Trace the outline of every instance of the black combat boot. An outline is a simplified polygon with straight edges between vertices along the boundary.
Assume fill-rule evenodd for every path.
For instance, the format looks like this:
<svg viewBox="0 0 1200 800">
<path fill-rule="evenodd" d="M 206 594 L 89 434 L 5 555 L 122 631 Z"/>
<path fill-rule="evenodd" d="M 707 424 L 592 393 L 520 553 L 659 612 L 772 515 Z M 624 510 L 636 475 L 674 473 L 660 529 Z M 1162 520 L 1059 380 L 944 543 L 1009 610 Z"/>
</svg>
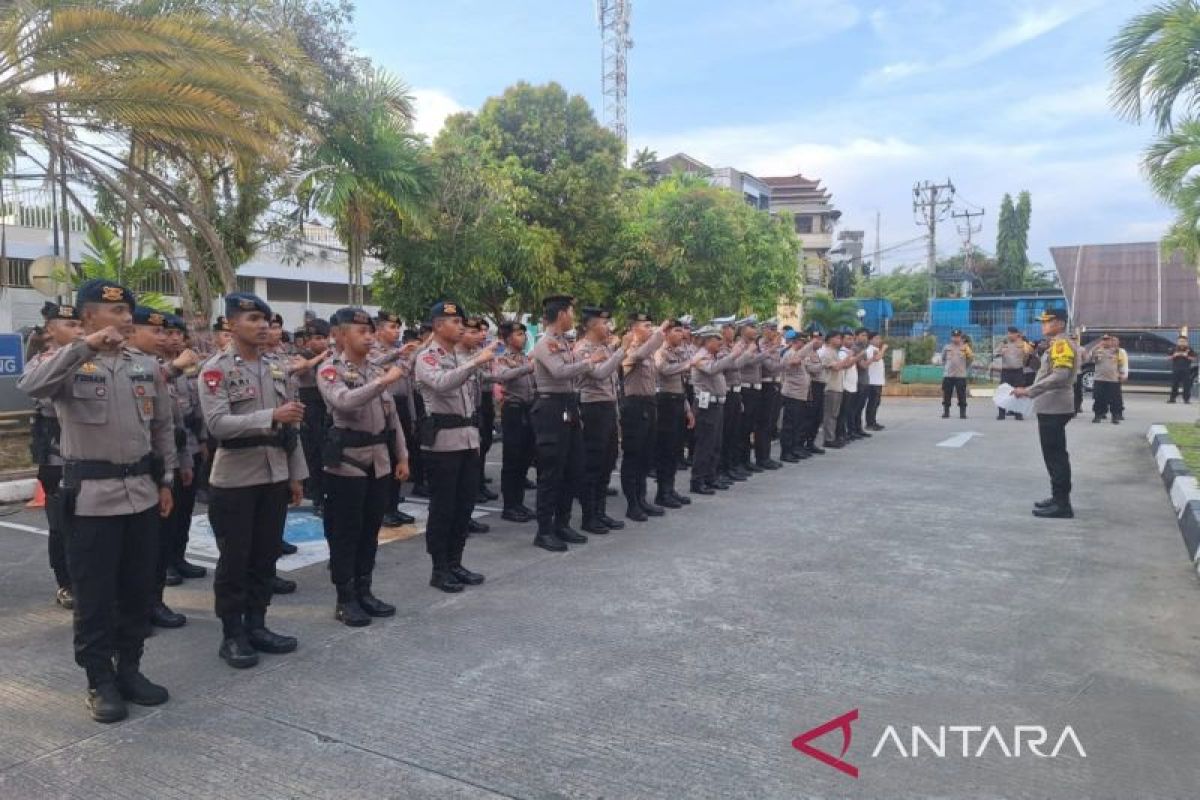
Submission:
<svg viewBox="0 0 1200 800">
<path fill-rule="evenodd" d="M 945 419 L 950 417 L 949 409 L 949 405 L 943 405 L 943 413 L 941 418 Z"/>
<path fill-rule="evenodd" d="M 1074 514 L 1070 502 L 1069 497 L 1064 496 L 1054 498 L 1054 502 L 1048 506 L 1036 508 L 1032 511 L 1033 515 L 1040 518 L 1073 518 Z"/>
<path fill-rule="evenodd" d="M 284 555 L 290 555 L 295 554 L 299 551 L 297 546 L 285 540 L 281 541 L 281 553 Z"/>
<path fill-rule="evenodd" d="M 681 506 L 689 505 L 691 501 L 689 497 L 680 493 L 675 490 L 674 486 L 672 486 L 669 491 L 669 495 Z"/>
<path fill-rule="evenodd" d="M 553 532 L 545 533 L 539 531 L 533 542 L 534 546 L 553 552 L 563 552 L 568 550 L 567 544 L 560 539 Z M 451 590 L 453 591 L 461 591 L 461 589 Z M 454 583 L 459 583 L 455 579 Z"/>
<path fill-rule="evenodd" d="M 649 502 L 647 498 L 645 483 L 639 486 L 637 497 L 643 511 L 649 516 L 664 516 L 665 510 L 662 506 Z"/>
<path fill-rule="evenodd" d="M 252 667 L 258 664 L 259 656 L 248 640 L 242 618 L 240 614 L 222 618 L 223 634 L 223 640 L 218 654 L 228 665 L 234 668 L 241 669 Z"/>
<path fill-rule="evenodd" d="M 350 627 L 361 627 L 371 624 L 372 619 L 361 606 L 355 593 L 354 583 L 352 581 L 335 585 L 337 597 L 334 616 L 335 619 Z"/>
<path fill-rule="evenodd" d="M 275 654 L 283 654 L 295 651 L 299 642 L 295 637 L 277 634 L 269 630 L 265 624 L 265 609 L 247 612 L 245 625 L 247 633 L 247 639 L 252 647 L 257 651 Z"/>
<path fill-rule="evenodd" d="M 450 568 L 450 574 L 461 583 L 468 586 L 473 586 L 482 584 L 486 580 L 483 574 L 474 572 L 464 567 L 460 563 Z"/>
<path fill-rule="evenodd" d="M 625 522 L 613 518 L 607 514 L 607 488 L 601 486 L 595 488 L 595 504 L 597 520 L 607 527 L 611 531 L 625 529 Z"/>
<path fill-rule="evenodd" d="M 356 592 L 359 605 L 370 617 L 389 617 L 395 615 L 396 607 L 381 600 L 374 596 L 371 590 L 372 582 L 372 576 L 358 576 L 356 583 Z"/>
<path fill-rule="evenodd" d="M 562 541 L 569 544 L 582 544 L 588 541 L 587 537 L 575 530 L 567 522 L 563 522 L 556 525 L 555 535 Z"/>
<path fill-rule="evenodd" d="M 699 481 L 692 481 L 690 487 L 690 492 L 693 494 L 706 495 L 711 495 L 715 494 L 715 490 L 704 483 Z"/>
<path fill-rule="evenodd" d="M 175 572 L 185 579 L 196 579 L 204 577 L 208 572 L 205 567 L 190 563 L 185 558 L 181 557 L 174 563 Z"/>
<path fill-rule="evenodd" d="M 444 592 L 451 593 L 463 592 L 465 586 L 454 577 L 448 569 L 438 569 L 434 568 L 429 585 Z"/>
<path fill-rule="evenodd" d="M 661 483 L 658 487 L 654 504 L 669 509 L 677 509 L 682 508 L 682 504 L 678 502 L 668 489 L 666 491 Z"/>
<path fill-rule="evenodd" d="M 86 704 L 94 721 L 107 724 L 112 723 L 125 719 L 128 713 L 126 704 L 113 678 L 111 676 L 93 685 L 89 686 Z"/>
<path fill-rule="evenodd" d="M 272 581 L 272 590 L 273 594 L 290 594 L 295 592 L 297 587 L 296 582 L 289 579 L 283 578 L 276 575 Z"/>
<path fill-rule="evenodd" d="M 160 599 L 152 605 L 150 615 L 150 621 L 153 626 L 164 628 L 179 628 L 186 624 L 187 620 L 186 616 L 171 609 Z"/>
<path fill-rule="evenodd" d="M 997 417 L 997 421 L 1003 421 L 1006 417 L 1006 413 L 1004 409 L 999 409 Z"/>
<path fill-rule="evenodd" d="M 119 658 L 116 673 L 116 679 L 115 683 L 121 696 L 125 701 L 143 706 L 153 706 L 165 703 L 169 698 L 169 694 L 166 688 L 150 681 L 140 671 L 138 659 L 129 658 Z"/>
<path fill-rule="evenodd" d="M 967 419 L 967 410 L 965 406 L 959 406 L 959 419 Z"/>
</svg>

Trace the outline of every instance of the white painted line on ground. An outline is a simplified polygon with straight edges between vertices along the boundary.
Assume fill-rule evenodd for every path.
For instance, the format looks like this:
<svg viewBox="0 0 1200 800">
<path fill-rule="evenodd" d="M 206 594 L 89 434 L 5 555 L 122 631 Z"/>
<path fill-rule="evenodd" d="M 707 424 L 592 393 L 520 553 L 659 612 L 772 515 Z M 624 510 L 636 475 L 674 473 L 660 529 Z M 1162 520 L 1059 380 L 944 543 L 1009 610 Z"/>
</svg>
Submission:
<svg viewBox="0 0 1200 800">
<path fill-rule="evenodd" d="M 47 530 L 19 523 L 0 521 L 0 526 L 22 531 L 34 533 L 41 535 L 47 535 L 48 531 Z"/>
<path fill-rule="evenodd" d="M 971 438 L 978 436 L 983 436 L 984 434 L 977 432 L 970 431 L 957 434 L 937 444 L 936 447 L 959 448 L 963 447 Z"/>
</svg>

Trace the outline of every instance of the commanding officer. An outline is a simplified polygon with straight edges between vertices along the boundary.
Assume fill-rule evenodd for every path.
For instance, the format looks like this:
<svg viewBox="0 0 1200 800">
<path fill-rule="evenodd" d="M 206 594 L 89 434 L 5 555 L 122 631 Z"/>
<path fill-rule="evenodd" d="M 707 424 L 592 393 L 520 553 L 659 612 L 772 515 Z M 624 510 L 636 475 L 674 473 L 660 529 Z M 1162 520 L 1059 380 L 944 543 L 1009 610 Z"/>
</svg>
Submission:
<svg viewBox="0 0 1200 800">
<path fill-rule="evenodd" d="M 621 485 L 627 504 L 626 518 L 645 522 L 649 516 L 661 516 L 665 513 L 662 507 L 647 501 L 647 482 L 649 473 L 653 466 L 657 423 L 655 395 L 656 387 L 656 372 L 653 354 L 663 345 L 665 331 L 671 320 L 655 330 L 650 314 L 635 311 L 629 315 L 629 329 L 624 338 L 623 344 L 626 351 L 623 361 L 624 397 L 621 408 L 622 451 L 621 472 Z"/>
<path fill-rule="evenodd" d="M 625 527 L 625 523 L 610 517 L 606 514 L 607 488 L 619 454 L 617 415 L 618 381 L 616 372 L 625 354 L 624 347 L 614 347 L 611 327 L 611 312 L 606 309 L 586 307 L 581 310 L 583 334 L 574 347 L 576 359 L 587 361 L 599 352 L 606 357 L 594 370 L 579 377 L 580 407 L 583 446 L 584 476 L 579 492 L 582 515 L 582 529 L 589 533 L 602 534 Z"/>
<path fill-rule="evenodd" d="M 535 518 L 534 512 L 524 505 L 525 486 L 528 470 L 532 463 L 535 445 L 530 413 L 536 390 L 533 375 L 533 364 L 525 354 L 527 335 L 526 326 L 519 322 L 501 322 L 498 327 L 498 334 L 504 348 L 503 354 L 497 358 L 496 380 L 502 387 L 501 425 L 503 440 L 501 479 L 501 493 L 503 500 L 502 519 L 520 523 L 529 522 Z"/>
<path fill-rule="evenodd" d="M 690 498 L 677 492 L 675 487 L 681 449 L 685 431 L 694 427 L 695 421 L 692 410 L 686 398 L 685 379 L 690 371 L 691 355 L 684 341 L 686 328 L 680 320 L 667 320 L 665 344 L 655 353 L 655 364 L 658 380 L 658 392 L 656 398 L 658 423 L 655 450 L 656 504 L 668 508 L 677 508 L 691 503 Z"/>
<path fill-rule="evenodd" d="M 1036 503 L 1032 515 L 1045 518 L 1073 518 L 1073 510 L 1070 502 L 1071 482 L 1071 467 L 1066 444 L 1065 427 L 1074 415 L 1073 383 L 1079 368 L 1080 357 L 1075 345 L 1066 335 L 1067 313 L 1063 308 L 1046 309 L 1040 318 L 1044 338 L 1051 341 L 1042 359 L 1041 366 L 1032 385 L 1013 389 L 1013 394 L 1019 397 L 1026 396 L 1034 398 L 1034 408 L 1038 418 L 1039 437 L 1044 461 L 1050 477 L 1052 496 Z"/>
<path fill-rule="evenodd" d="M 167 689 L 152 683 L 139 671 L 154 585 L 160 519 L 172 511 L 171 477 L 177 465 L 171 410 L 163 375 L 154 359 L 134 352 L 123 344 L 132 331 L 133 293 L 109 280 L 95 279 L 80 285 L 76 296 L 85 334 L 21 377 L 18 386 L 33 398 L 52 400 L 61 426 L 63 508 L 70 531 L 65 548 L 74 590 L 74 645 L 76 662 L 86 670 L 89 689 L 87 704 L 96 722 L 114 722 L 127 716 L 126 701 L 141 705 L 158 705 L 169 699 Z"/>
<path fill-rule="evenodd" d="M 781 370 L 781 359 L 782 353 L 777 319 L 770 319 L 763 323 L 761 345 L 762 355 L 761 367 L 762 377 L 762 387 L 760 401 L 761 409 L 754 432 L 755 463 L 762 469 L 772 470 L 781 468 L 781 463 L 771 458 L 772 443 L 779 420 L 781 406 L 779 377 Z"/>
<path fill-rule="evenodd" d="M 52 400 L 48 398 L 35 398 L 35 414 L 32 420 L 30 450 L 33 463 L 38 467 L 37 477 L 45 496 L 45 510 L 48 528 L 48 550 L 49 562 L 57 584 L 55 600 L 64 609 L 73 609 L 73 601 L 69 569 L 65 549 L 66 526 L 59 489 L 62 477 L 62 460 L 60 450 L 61 431 Z M 31 373 L 63 348 L 77 340 L 82 334 L 81 322 L 75 306 L 46 302 L 41 310 L 49 345 L 26 363 L 25 372 Z"/>
<path fill-rule="evenodd" d="M 423 397 L 426 414 L 421 423 L 420 439 L 429 471 L 430 495 L 426 535 L 426 543 L 433 567 L 430 585 L 445 592 L 461 592 L 465 585 L 478 585 L 484 581 L 484 576 L 466 569 L 462 563 L 468 528 L 478 489 L 479 473 L 479 434 L 473 389 L 469 385 L 479 368 L 493 359 L 498 344 L 491 343 L 468 358 L 458 351 L 457 346 L 463 337 L 465 313 L 454 301 L 444 300 L 431 307 L 432 338 L 416 359 L 416 384 Z"/>
<path fill-rule="evenodd" d="M 319 370 L 318 386 L 332 417 L 332 426 L 327 430 L 324 468 L 327 474 L 328 513 L 326 521 L 330 550 L 330 574 L 336 589 L 335 619 L 353 628 L 368 625 L 373 617 L 387 617 L 395 614 L 395 607 L 376 598 L 371 590 L 381 522 L 391 500 L 393 481 L 401 482 L 408 477 L 408 456 L 391 387 L 405 375 L 402 368 L 393 364 L 385 369 L 367 360 L 374 343 L 374 324 L 369 314 L 361 308 L 341 308 L 335 316 L 340 333 L 341 351 Z"/>
<path fill-rule="evenodd" d="M 805 338 L 793 331 L 789 331 L 784 335 L 789 347 L 781 357 L 783 417 L 781 441 L 781 462 L 796 463 L 812 455 L 803 445 L 806 430 L 805 425 L 806 410 L 811 400 L 811 376 L 804 363 L 809 352 Z"/>
<path fill-rule="evenodd" d="M 537 447 L 538 473 L 536 509 L 538 529 L 534 545 L 553 552 L 566 551 L 569 543 L 580 544 L 588 540 L 569 526 L 574 489 L 583 481 L 583 445 L 578 397 L 576 393 L 578 379 L 610 357 L 600 350 L 585 360 L 575 354 L 566 335 L 574 326 L 573 296 L 555 295 L 543 299 L 543 316 L 546 332 L 532 350 L 538 394 L 532 409 L 532 417 Z"/>
<path fill-rule="evenodd" d="M 969 344 L 965 343 L 962 331 L 954 330 L 951 334 L 951 340 L 942 350 L 942 364 L 944 372 L 942 383 L 942 392 L 943 418 L 948 418 L 952 394 L 956 394 L 960 418 L 966 419 L 967 397 L 966 387 L 968 370 L 973 357 L 972 351 Z"/>
<path fill-rule="evenodd" d="M 1001 361 L 1001 382 L 1006 383 L 1015 388 L 1025 385 L 1024 364 L 1031 348 L 1021 335 L 1019 328 L 1010 325 L 1007 330 L 1007 336 L 996 349 L 995 354 Z M 1018 421 L 1023 420 L 1023 415 L 1000 408 L 997 415 L 997 420 L 1004 420 L 1007 414 L 1011 412 Z"/>
<path fill-rule="evenodd" d="M 259 652 L 286 653 L 297 649 L 297 639 L 277 634 L 266 627 L 265 617 L 275 577 L 275 562 L 281 550 L 288 503 L 299 505 L 307 472 L 296 428 L 303 421 L 304 405 L 290 398 L 285 361 L 262 351 L 268 340 L 270 308 L 264 301 L 249 292 L 226 295 L 226 312 L 233 334 L 232 346 L 208 360 L 202 367 L 201 406 L 208 429 L 217 442 L 210 479 L 208 515 L 220 553 L 214 579 L 215 610 L 222 623 L 223 639 L 218 655 L 235 669 L 257 665 Z"/>
<path fill-rule="evenodd" d="M 305 483 L 305 496 L 312 501 L 314 516 L 323 516 L 325 499 L 323 485 L 324 477 L 322 454 L 328 415 L 326 406 L 317 385 L 317 369 L 331 354 L 328 339 L 331 326 L 324 320 L 315 318 L 305 323 L 305 347 L 292 361 L 290 372 L 295 385 L 299 401 L 304 404 L 304 417 L 300 430 L 300 439 L 308 473 Z"/>
<path fill-rule="evenodd" d="M 723 426 L 725 422 L 724 404 L 728 395 L 725 376 L 744 349 L 740 342 L 726 350 L 721 329 L 711 325 L 699 329 L 694 336 L 699 348 L 690 361 L 691 377 L 696 399 L 695 416 L 696 442 L 691 473 L 690 489 L 693 494 L 712 495 L 717 490 L 727 490 L 733 484 L 719 474 L 718 470 Z"/>
<path fill-rule="evenodd" d="M 402 370 L 402 376 L 389 386 L 389 390 L 394 400 L 406 446 L 412 438 L 412 376 L 413 367 L 412 358 L 419 346 L 412 338 L 401 345 L 400 319 L 397 314 L 381 309 L 375 318 L 375 345 L 370 359 L 377 365 L 385 368 L 395 362 Z M 389 483 L 389 496 L 382 524 L 391 527 L 414 523 L 416 518 L 399 509 L 399 504 L 403 502 L 402 481 L 392 479 Z M 418 451 L 420 445 L 413 445 Z M 394 472 L 394 466 L 388 473 Z"/>
<path fill-rule="evenodd" d="M 1095 363 L 1093 394 L 1093 423 L 1099 423 L 1111 412 L 1113 424 L 1120 424 L 1123 412 L 1123 400 L 1121 394 L 1121 386 L 1122 368 L 1119 348 L 1114 337 L 1110 334 L 1104 334 L 1101 339 L 1091 346 L 1083 349 L 1084 360 Z"/>
<path fill-rule="evenodd" d="M 763 472 L 763 468 L 753 463 L 751 442 L 762 411 L 762 365 L 764 354 L 760 339 L 757 317 L 752 315 L 736 322 L 737 335 L 747 347 L 741 363 L 739 377 L 742 409 L 739 418 L 735 453 L 733 464 L 747 474 Z"/>
</svg>

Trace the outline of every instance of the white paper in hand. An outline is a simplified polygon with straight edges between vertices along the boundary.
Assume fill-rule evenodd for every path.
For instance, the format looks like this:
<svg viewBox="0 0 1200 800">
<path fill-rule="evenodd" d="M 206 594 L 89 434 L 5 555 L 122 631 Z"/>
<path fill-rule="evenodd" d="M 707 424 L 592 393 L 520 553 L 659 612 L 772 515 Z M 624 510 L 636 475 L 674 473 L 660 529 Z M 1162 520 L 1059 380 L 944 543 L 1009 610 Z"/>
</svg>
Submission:
<svg viewBox="0 0 1200 800">
<path fill-rule="evenodd" d="M 1006 383 L 1002 383 L 996 389 L 994 395 L 994 402 L 996 406 L 1008 412 L 1025 415 L 1032 413 L 1033 399 L 1026 397 L 1017 397 L 1013 395 L 1013 387 Z"/>
</svg>

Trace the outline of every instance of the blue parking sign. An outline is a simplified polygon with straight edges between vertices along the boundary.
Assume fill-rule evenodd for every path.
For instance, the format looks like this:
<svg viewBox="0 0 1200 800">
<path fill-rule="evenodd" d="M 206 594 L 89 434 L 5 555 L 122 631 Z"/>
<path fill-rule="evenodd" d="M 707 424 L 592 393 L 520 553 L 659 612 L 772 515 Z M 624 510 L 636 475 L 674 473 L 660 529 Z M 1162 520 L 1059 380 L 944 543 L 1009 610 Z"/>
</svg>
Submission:
<svg viewBox="0 0 1200 800">
<path fill-rule="evenodd" d="M 23 343 L 20 334 L 0 334 L 0 376 L 12 376 L 21 374 L 24 366 L 23 351 Z"/>
</svg>

